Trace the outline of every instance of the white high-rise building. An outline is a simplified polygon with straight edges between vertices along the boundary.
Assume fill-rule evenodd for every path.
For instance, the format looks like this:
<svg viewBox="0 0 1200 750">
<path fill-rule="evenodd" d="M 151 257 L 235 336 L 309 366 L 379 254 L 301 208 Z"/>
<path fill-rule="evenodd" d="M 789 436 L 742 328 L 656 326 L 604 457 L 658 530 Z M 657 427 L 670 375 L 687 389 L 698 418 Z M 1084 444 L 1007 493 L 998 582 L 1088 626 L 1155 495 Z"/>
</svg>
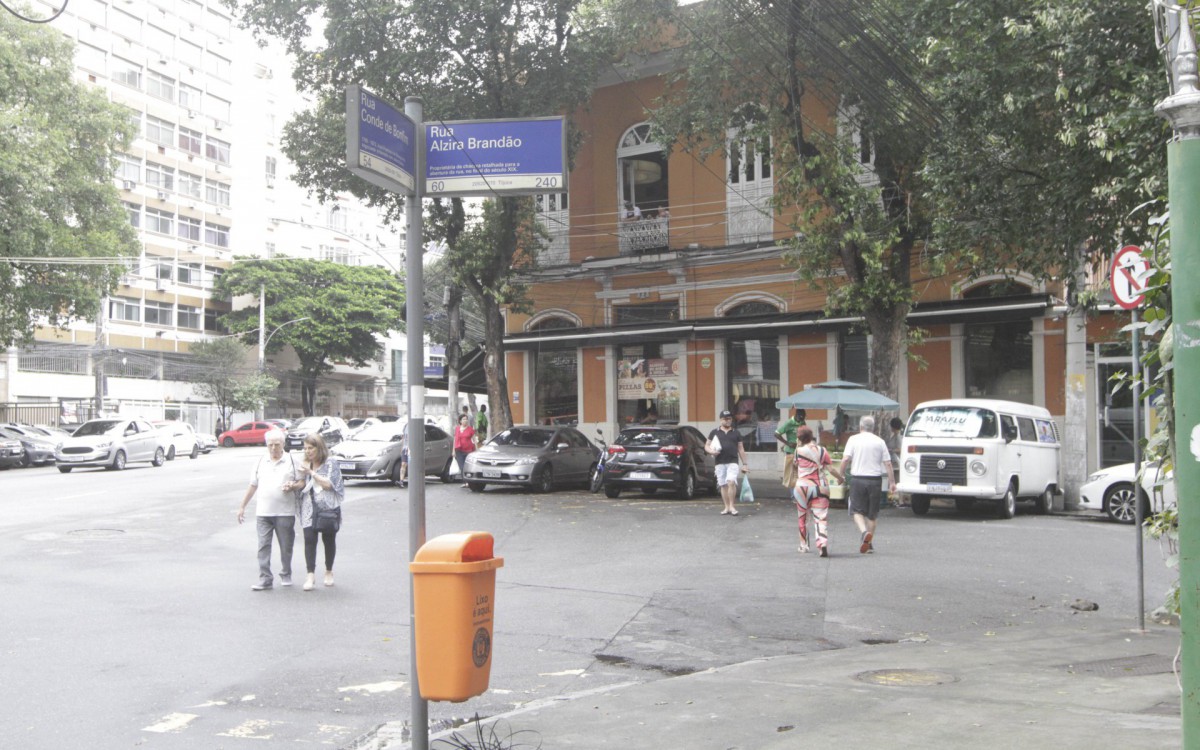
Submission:
<svg viewBox="0 0 1200 750">
<path fill-rule="evenodd" d="M 72 0 L 66 12 L 51 24 L 76 42 L 76 78 L 105 90 L 112 101 L 124 105 L 139 128 L 136 140 L 120 158 L 115 180 L 132 224 L 138 228 L 142 252 L 95 320 L 74 325 L 68 331 L 40 330 L 35 345 L 9 351 L 0 402 L 40 403 L 69 421 L 103 398 L 105 409 L 189 420 L 199 429 L 209 429 L 216 418 L 194 393 L 188 380 L 190 344 L 221 333 L 216 318 L 229 309 L 229 301 L 212 299 L 213 281 L 230 266 L 234 255 L 313 257 L 354 265 L 379 265 L 400 271 L 404 233 L 384 225 L 378 212 L 347 196 L 321 206 L 292 181 L 293 169 L 280 149 L 283 124 L 305 103 L 292 86 L 290 62 L 276 45 L 260 46 L 217 0 Z M 405 347 L 402 334 L 381 342 L 379 359 L 366 369 L 336 368 L 317 408 L 349 417 L 396 410 L 404 372 L 392 350 Z M 283 416 L 299 413 L 298 385 L 286 375 L 293 361 L 289 353 L 268 359 L 268 368 L 283 382 L 276 408 Z M 52 15 L 56 9 L 37 2 L 33 14 Z"/>
</svg>

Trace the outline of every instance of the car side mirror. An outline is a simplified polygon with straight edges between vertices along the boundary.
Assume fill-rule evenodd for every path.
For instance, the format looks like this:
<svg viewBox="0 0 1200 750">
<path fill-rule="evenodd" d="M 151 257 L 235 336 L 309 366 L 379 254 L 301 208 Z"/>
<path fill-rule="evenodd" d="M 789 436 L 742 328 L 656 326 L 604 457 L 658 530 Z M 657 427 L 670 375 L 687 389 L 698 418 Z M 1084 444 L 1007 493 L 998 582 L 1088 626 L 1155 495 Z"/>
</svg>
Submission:
<svg viewBox="0 0 1200 750">
<path fill-rule="evenodd" d="M 570 447 L 568 443 L 563 442 L 556 445 L 556 451 L 561 452 L 566 450 Z"/>
</svg>

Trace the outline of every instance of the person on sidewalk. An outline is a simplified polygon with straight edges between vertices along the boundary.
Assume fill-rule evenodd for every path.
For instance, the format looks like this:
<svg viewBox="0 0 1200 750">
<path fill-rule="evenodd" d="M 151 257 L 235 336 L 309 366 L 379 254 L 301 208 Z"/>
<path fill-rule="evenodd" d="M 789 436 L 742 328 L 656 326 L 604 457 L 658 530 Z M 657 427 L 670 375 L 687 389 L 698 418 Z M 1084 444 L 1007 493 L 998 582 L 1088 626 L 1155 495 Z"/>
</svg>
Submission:
<svg viewBox="0 0 1200 750">
<path fill-rule="evenodd" d="M 281 429 L 271 429 L 264 435 L 268 453 L 257 462 L 251 474 L 250 482 L 237 514 L 238 524 L 243 523 L 246 507 L 252 498 L 257 496 L 256 519 L 258 546 L 259 580 L 251 588 L 256 591 L 272 590 L 274 579 L 271 569 L 272 536 L 278 540 L 281 564 L 280 583 L 284 586 L 291 586 L 291 565 L 295 536 L 295 520 L 297 509 L 296 491 L 304 486 L 294 458 L 283 450 L 285 436 Z"/>
<path fill-rule="evenodd" d="M 807 532 L 807 517 L 811 514 L 814 522 L 815 542 L 821 557 L 829 557 L 829 544 L 827 526 L 827 519 L 830 500 L 828 482 L 821 474 L 826 470 L 832 473 L 841 481 L 842 477 L 840 470 L 835 467 L 827 451 L 816 442 L 811 428 L 804 426 L 797 431 L 798 446 L 795 451 L 796 471 L 797 478 L 793 491 L 793 497 L 797 507 L 800 543 L 799 551 L 806 554 L 809 550 L 809 536 Z"/>
<path fill-rule="evenodd" d="M 325 569 L 324 586 L 334 586 L 333 569 L 336 553 L 336 541 L 337 529 L 317 531 L 314 522 L 316 508 L 327 510 L 340 509 L 344 498 L 344 482 L 338 463 L 330 459 L 329 451 L 320 435 L 312 434 L 304 439 L 304 459 L 300 468 L 300 474 L 303 481 L 300 514 L 303 531 L 305 558 L 307 573 L 304 590 L 311 591 L 315 586 L 315 571 L 318 533 L 323 544 Z"/>
<path fill-rule="evenodd" d="M 901 458 L 900 454 L 905 423 L 898 417 L 893 417 L 889 422 L 890 431 L 888 436 L 885 440 L 890 454 L 894 475 L 898 479 L 900 468 Z M 890 499 L 895 507 L 899 508 L 908 507 L 903 495 L 896 493 Z"/>
<path fill-rule="evenodd" d="M 715 465 L 716 482 L 719 487 L 724 505 L 721 515 L 740 515 L 734 506 L 738 493 L 739 470 L 748 473 L 746 466 L 746 458 L 741 434 L 733 427 L 733 413 L 728 410 L 720 412 L 720 426 L 711 431 L 708 437 L 710 444 L 714 437 L 719 441 L 720 449 L 715 455 Z"/>
<path fill-rule="evenodd" d="M 474 438 L 477 432 L 470 426 L 468 414 L 461 414 L 454 432 L 454 452 L 460 475 L 464 480 L 461 486 L 465 488 L 469 486 L 465 479 L 465 462 L 467 455 L 475 449 Z"/>
<path fill-rule="evenodd" d="M 806 425 L 805 410 L 793 407 L 788 419 L 781 424 L 774 433 L 776 440 L 784 446 L 784 465 L 782 483 L 784 487 L 792 488 L 795 483 L 795 452 L 797 445 L 797 430 Z"/>
<path fill-rule="evenodd" d="M 479 410 L 476 415 L 474 428 L 476 445 L 482 445 L 487 439 L 489 427 L 489 420 L 487 414 L 487 408 L 486 404 L 481 404 Z"/>
<path fill-rule="evenodd" d="M 876 521 L 882 502 L 882 479 L 886 475 L 889 495 L 895 492 L 895 483 L 891 459 L 886 442 L 874 433 L 875 421 L 872 416 L 863 416 L 859 422 L 859 432 L 849 438 L 846 443 L 840 468 L 844 475 L 848 464 L 850 480 L 848 500 L 849 512 L 861 534 L 860 553 L 873 552 L 873 540 L 876 529 Z"/>
</svg>

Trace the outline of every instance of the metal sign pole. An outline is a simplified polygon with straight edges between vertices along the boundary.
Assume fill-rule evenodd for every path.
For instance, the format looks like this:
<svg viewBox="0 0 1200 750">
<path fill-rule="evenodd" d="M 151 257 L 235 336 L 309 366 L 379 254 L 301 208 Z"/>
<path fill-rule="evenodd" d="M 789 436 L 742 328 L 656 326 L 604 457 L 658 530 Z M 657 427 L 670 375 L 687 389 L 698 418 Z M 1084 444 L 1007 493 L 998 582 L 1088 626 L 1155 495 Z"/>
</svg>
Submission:
<svg viewBox="0 0 1200 750">
<path fill-rule="evenodd" d="M 408 479 L 409 518 L 409 562 L 413 561 L 426 540 L 425 492 L 424 419 L 423 263 L 422 240 L 423 147 L 420 142 L 423 132 L 423 100 L 418 97 L 406 97 L 405 113 L 416 125 L 415 161 L 417 165 L 414 191 L 406 200 L 407 237 L 406 258 L 406 279 L 408 406 L 407 444 L 409 456 Z M 412 750 L 428 750 L 429 733 L 428 704 L 421 698 L 417 669 L 417 652 L 415 606 L 412 573 L 409 577 L 410 591 L 410 653 Z"/>
<path fill-rule="evenodd" d="M 1141 432 L 1141 379 L 1142 369 L 1140 363 L 1139 340 L 1139 315 L 1136 307 L 1131 311 L 1132 335 L 1132 364 L 1133 382 L 1132 386 L 1133 404 L 1133 456 L 1135 471 L 1134 489 L 1137 572 L 1138 590 L 1138 621 L 1140 630 L 1145 630 L 1145 587 L 1143 527 L 1144 518 L 1141 487 L 1142 467 L 1142 453 L 1140 444 Z"/>
</svg>

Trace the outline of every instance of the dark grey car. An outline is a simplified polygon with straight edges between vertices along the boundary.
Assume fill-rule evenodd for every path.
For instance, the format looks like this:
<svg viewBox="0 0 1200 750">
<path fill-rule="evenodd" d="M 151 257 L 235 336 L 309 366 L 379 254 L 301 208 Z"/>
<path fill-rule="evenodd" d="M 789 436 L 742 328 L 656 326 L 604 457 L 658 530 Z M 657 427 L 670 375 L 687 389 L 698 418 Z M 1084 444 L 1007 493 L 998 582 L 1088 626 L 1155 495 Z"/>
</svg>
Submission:
<svg viewBox="0 0 1200 750">
<path fill-rule="evenodd" d="M 401 477 L 401 458 L 406 445 L 407 423 L 389 422 L 368 426 L 348 440 L 343 441 L 329 451 L 337 462 L 344 478 L 389 480 L 398 485 Z M 444 482 L 452 481 L 451 470 L 453 459 L 452 441 L 449 435 L 436 426 L 425 424 L 424 429 L 425 474 L 439 477 Z"/>
<path fill-rule="evenodd" d="M 465 462 L 465 480 L 472 491 L 482 492 L 488 484 L 528 486 L 542 492 L 548 492 L 557 484 L 576 484 L 587 486 L 592 470 L 599 458 L 599 449 L 575 428 L 562 426 L 515 426 L 497 434 L 477 450 L 470 453 Z"/>
<path fill-rule="evenodd" d="M 683 499 L 693 499 L 700 490 L 711 492 L 717 491 L 714 458 L 705 451 L 705 436 L 692 426 L 682 425 L 678 426 L 644 426 L 624 428 L 613 444 L 609 446 L 604 487 L 606 495 L 611 498 L 617 498 L 621 491 L 638 491 L 649 494 L 662 490 L 674 493 Z"/>
</svg>

